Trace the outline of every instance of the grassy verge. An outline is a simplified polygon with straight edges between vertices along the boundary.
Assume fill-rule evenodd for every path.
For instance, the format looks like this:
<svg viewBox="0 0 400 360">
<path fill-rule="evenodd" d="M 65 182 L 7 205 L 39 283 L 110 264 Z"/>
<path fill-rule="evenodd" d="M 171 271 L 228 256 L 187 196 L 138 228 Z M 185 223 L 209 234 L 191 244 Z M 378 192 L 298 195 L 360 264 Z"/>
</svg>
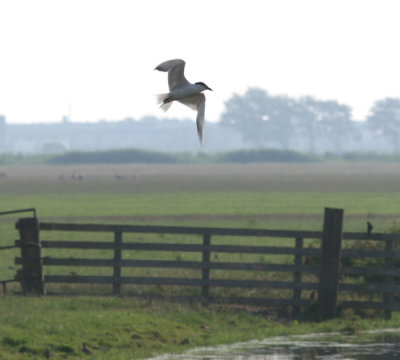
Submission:
<svg viewBox="0 0 400 360">
<path fill-rule="evenodd" d="M 2 325 L 0 329 L 0 358 L 29 359 L 48 357 L 52 359 L 75 358 L 82 358 L 86 356 L 83 345 L 95 355 L 96 359 L 142 359 L 166 352 L 181 352 L 192 347 L 230 343 L 275 336 L 324 332 L 357 332 L 361 330 L 400 326 L 400 317 L 397 313 L 392 320 L 386 321 L 376 318 L 362 319 L 349 315 L 342 319 L 337 319 L 319 323 L 278 322 L 258 315 L 236 309 L 207 308 L 194 305 L 188 306 L 172 304 L 151 303 L 129 299 L 92 297 L 68 298 L 39 298 L 1 297 L 0 302 L 0 318 Z"/>
</svg>

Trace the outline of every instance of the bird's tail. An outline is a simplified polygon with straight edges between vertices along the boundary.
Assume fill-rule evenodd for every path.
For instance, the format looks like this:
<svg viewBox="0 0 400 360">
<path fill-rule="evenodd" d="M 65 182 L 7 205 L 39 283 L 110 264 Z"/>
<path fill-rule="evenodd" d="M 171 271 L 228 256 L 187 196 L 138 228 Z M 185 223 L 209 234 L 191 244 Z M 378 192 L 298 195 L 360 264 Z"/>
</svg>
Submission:
<svg viewBox="0 0 400 360">
<path fill-rule="evenodd" d="M 160 108 L 165 112 L 167 111 L 172 104 L 172 100 L 170 98 L 170 94 L 168 93 L 162 93 L 164 94 L 160 94 L 156 95 L 157 100 L 157 104 L 160 104 Z"/>
</svg>

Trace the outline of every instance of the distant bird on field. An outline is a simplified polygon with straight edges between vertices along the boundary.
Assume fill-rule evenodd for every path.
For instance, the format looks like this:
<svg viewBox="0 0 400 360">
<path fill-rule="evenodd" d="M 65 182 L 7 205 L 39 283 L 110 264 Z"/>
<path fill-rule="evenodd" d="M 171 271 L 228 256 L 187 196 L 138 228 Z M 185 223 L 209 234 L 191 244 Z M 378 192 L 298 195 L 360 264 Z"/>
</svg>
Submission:
<svg viewBox="0 0 400 360">
<path fill-rule="evenodd" d="M 87 347 L 86 343 L 83 343 L 82 346 L 82 352 L 89 355 L 93 355 L 93 352 Z"/>
<path fill-rule="evenodd" d="M 367 232 L 369 236 L 372 232 L 373 228 L 373 224 L 369 221 L 367 221 Z"/>
<path fill-rule="evenodd" d="M 177 101 L 197 111 L 197 116 L 196 121 L 199 138 L 201 143 L 203 142 L 204 132 L 205 102 L 205 95 L 201 93 L 206 90 L 213 90 L 202 82 L 190 83 L 184 76 L 185 61 L 178 59 L 166 61 L 156 67 L 155 70 L 166 72 L 168 72 L 168 77 L 169 93 L 161 94 L 157 96 L 158 103 L 161 104 L 160 108 L 167 112 L 173 101 Z"/>
</svg>

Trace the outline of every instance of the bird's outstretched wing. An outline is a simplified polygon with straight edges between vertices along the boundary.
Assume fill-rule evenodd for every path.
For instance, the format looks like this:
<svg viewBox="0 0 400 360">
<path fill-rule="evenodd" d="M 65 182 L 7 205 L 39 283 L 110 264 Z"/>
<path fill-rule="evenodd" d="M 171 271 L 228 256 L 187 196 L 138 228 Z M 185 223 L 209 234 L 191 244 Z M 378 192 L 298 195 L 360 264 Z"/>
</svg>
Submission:
<svg viewBox="0 0 400 360">
<path fill-rule="evenodd" d="M 175 59 L 173 60 L 165 61 L 156 67 L 155 70 L 163 71 L 164 72 L 168 72 L 168 80 L 169 88 L 170 92 L 179 87 L 187 85 L 189 83 L 185 77 L 184 74 L 185 62 L 180 59 Z"/>
<path fill-rule="evenodd" d="M 197 111 L 198 111 L 196 119 L 197 128 L 199 137 L 200 138 L 200 142 L 203 143 L 204 132 L 205 114 L 205 96 L 202 94 L 200 94 L 202 98 L 203 99 L 199 102 Z"/>
<path fill-rule="evenodd" d="M 204 135 L 205 111 L 205 95 L 201 93 L 188 97 L 184 99 L 180 99 L 179 102 L 197 111 L 196 123 L 199 137 L 202 144 Z"/>
</svg>

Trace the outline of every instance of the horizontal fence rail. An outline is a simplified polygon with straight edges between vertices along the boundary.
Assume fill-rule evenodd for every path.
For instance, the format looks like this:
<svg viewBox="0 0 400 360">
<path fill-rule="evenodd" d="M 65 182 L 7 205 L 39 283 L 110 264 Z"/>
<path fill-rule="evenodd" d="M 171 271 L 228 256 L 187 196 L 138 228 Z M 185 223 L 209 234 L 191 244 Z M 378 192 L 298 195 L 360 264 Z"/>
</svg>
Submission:
<svg viewBox="0 0 400 360">
<path fill-rule="evenodd" d="M 282 289 L 317 289 L 318 285 L 317 283 L 299 283 L 279 281 L 246 280 L 207 279 L 207 280 L 192 278 L 183 278 L 161 277 L 154 278 L 150 277 L 123 277 L 101 276 L 76 276 L 48 275 L 46 278 L 46 282 L 79 283 L 113 284 L 115 283 L 124 284 L 149 285 L 165 285 L 188 286 L 198 287 L 201 286 L 220 287 L 247 288 L 259 288 Z"/>
<path fill-rule="evenodd" d="M 45 283 L 84 284 L 110 284 L 115 295 L 121 294 L 124 286 L 135 285 L 197 288 L 196 296 L 170 293 L 163 298 L 197 298 L 207 302 L 264 306 L 292 306 L 292 317 L 299 317 L 303 307 L 316 309 L 321 313 L 334 314 L 337 306 L 360 309 L 382 309 L 389 318 L 392 310 L 400 310 L 400 268 L 394 264 L 400 257 L 397 244 L 400 240 L 400 234 L 342 232 L 335 222 L 340 212 L 330 211 L 325 213 L 324 231 L 306 231 L 230 228 L 162 226 L 89 224 L 37 223 L 38 231 L 47 233 L 55 240 L 40 240 L 31 255 L 35 257 L 40 249 L 45 250 L 47 256 L 40 256 L 37 272 Z M 62 274 L 52 275 L 40 270 L 51 266 L 66 270 L 62 267 L 111 268 L 111 275 Z M 79 232 L 110 233 L 115 238 L 108 241 L 79 241 Z M 379 266 L 353 265 L 354 259 L 372 258 L 379 262 Z M 272 246 L 267 241 L 280 238 L 294 241 L 292 246 Z M 14 244 L 22 249 L 30 249 L 36 243 L 22 237 Z M 169 234 L 168 241 L 140 236 L 136 239 L 135 234 Z M 15 259 L 16 264 L 28 267 L 36 260 L 22 256 Z M 270 256 L 278 256 L 280 264 L 256 260 L 257 256 Z M 335 249 L 337 259 L 332 258 L 332 250 L 324 254 L 324 248 L 331 249 L 327 244 L 334 241 L 340 246 Z M 92 251 L 105 251 L 109 258 L 92 258 L 87 255 Z M 73 257 L 47 255 L 58 250 L 73 251 Z M 162 256 L 162 252 L 176 259 L 141 258 L 142 254 Z M 65 240 L 59 235 L 75 231 L 74 240 Z M 242 296 L 239 289 L 255 289 L 254 295 Z M 161 275 L 146 274 L 147 269 L 160 269 L 165 272 Z M 224 289 L 237 289 L 234 295 L 224 296 Z M 377 247 L 363 246 L 366 241 L 382 244 Z M 128 269 L 144 269 L 133 276 Z M 246 245 L 252 238 L 258 238 L 257 244 Z M 220 244 L 221 237 L 231 238 L 231 243 L 227 240 Z M 241 237 L 240 244 L 233 243 L 236 237 Z M 271 298 L 269 290 L 274 291 L 277 298 Z M 123 257 L 129 252 L 134 259 Z M 339 299 L 331 302 L 330 294 Z M 133 234 L 129 239 L 124 238 L 124 234 Z M 305 246 L 305 240 L 313 240 L 312 247 L 308 241 Z M 145 292 L 136 295 L 147 296 Z M 244 278 L 237 274 L 247 274 Z M 331 267 L 335 262 L 338 268 Z M 354 242 L 355 246 L 347 247 Z M 78 252 L 83 255 L 77 257 Z"/>
<path fill-rule="evenodd" d="M 155 260 L 123 260 L 117 261 L 110 259 L 96 259 L 74 258 L 59 258 L 43 257 L 43 265 L 62 266 L 84 266 L 115 267 L 154 268 L 194 269 L 227 270 L 233 270 L 281 272 L 298 272 L 303 273 L 318 274 L 319 268 L 315 266 L 285 265 L 277 264 L 253 263 L 247 263 L 213 262 L 207 263 L 192 261 Z M 16 258 L 15 264 L 22 265 L 22 258 Z"/>
<path fill-rule="evenodd" d="M 48 223 L 40 223 L 40 230 L 67 231 L 100 232 L 105 232 L 138 233 L 146 233 L 173 234 L 202 235 L 207 234 L 211 235 L 232 236 L 268 237 L 279 237 L 294 238 L 299 237 L 317 239 L 322 239 L 322 232 L 316 231 L 273 230 L 263 229 L 229 228 L 194 227 L 167 226 L 133 225 L 113 225 L 91 224 L 76 224 Z"/>
<path fill-rule="evenodd" d="M 127 250 L 158 251 L 165 251 L 170 252 L 174 251 L 187 252 L 201 252 L 205 251 L 223 253 L 261 254 L 290 255 L 319 255 L 320 253 L 319 249 L 313 248 L 306 248 L 298 249 L 287 247 L 263 246 L 224 245 L 208 245 L 208 246 L 193 244 L 176 244 L 154 243 L 122 243 L 116 247 L 114 243 L 110 242 L 72 241 L 42 241 L 41 245 L 45 248 L 72 249 L 83 249 L 87 250 L 102 249 L 116 250 L 114 249 Z M 21 245 L 21 241 L 16 241 L 17 246 Z"/>
</svg>

